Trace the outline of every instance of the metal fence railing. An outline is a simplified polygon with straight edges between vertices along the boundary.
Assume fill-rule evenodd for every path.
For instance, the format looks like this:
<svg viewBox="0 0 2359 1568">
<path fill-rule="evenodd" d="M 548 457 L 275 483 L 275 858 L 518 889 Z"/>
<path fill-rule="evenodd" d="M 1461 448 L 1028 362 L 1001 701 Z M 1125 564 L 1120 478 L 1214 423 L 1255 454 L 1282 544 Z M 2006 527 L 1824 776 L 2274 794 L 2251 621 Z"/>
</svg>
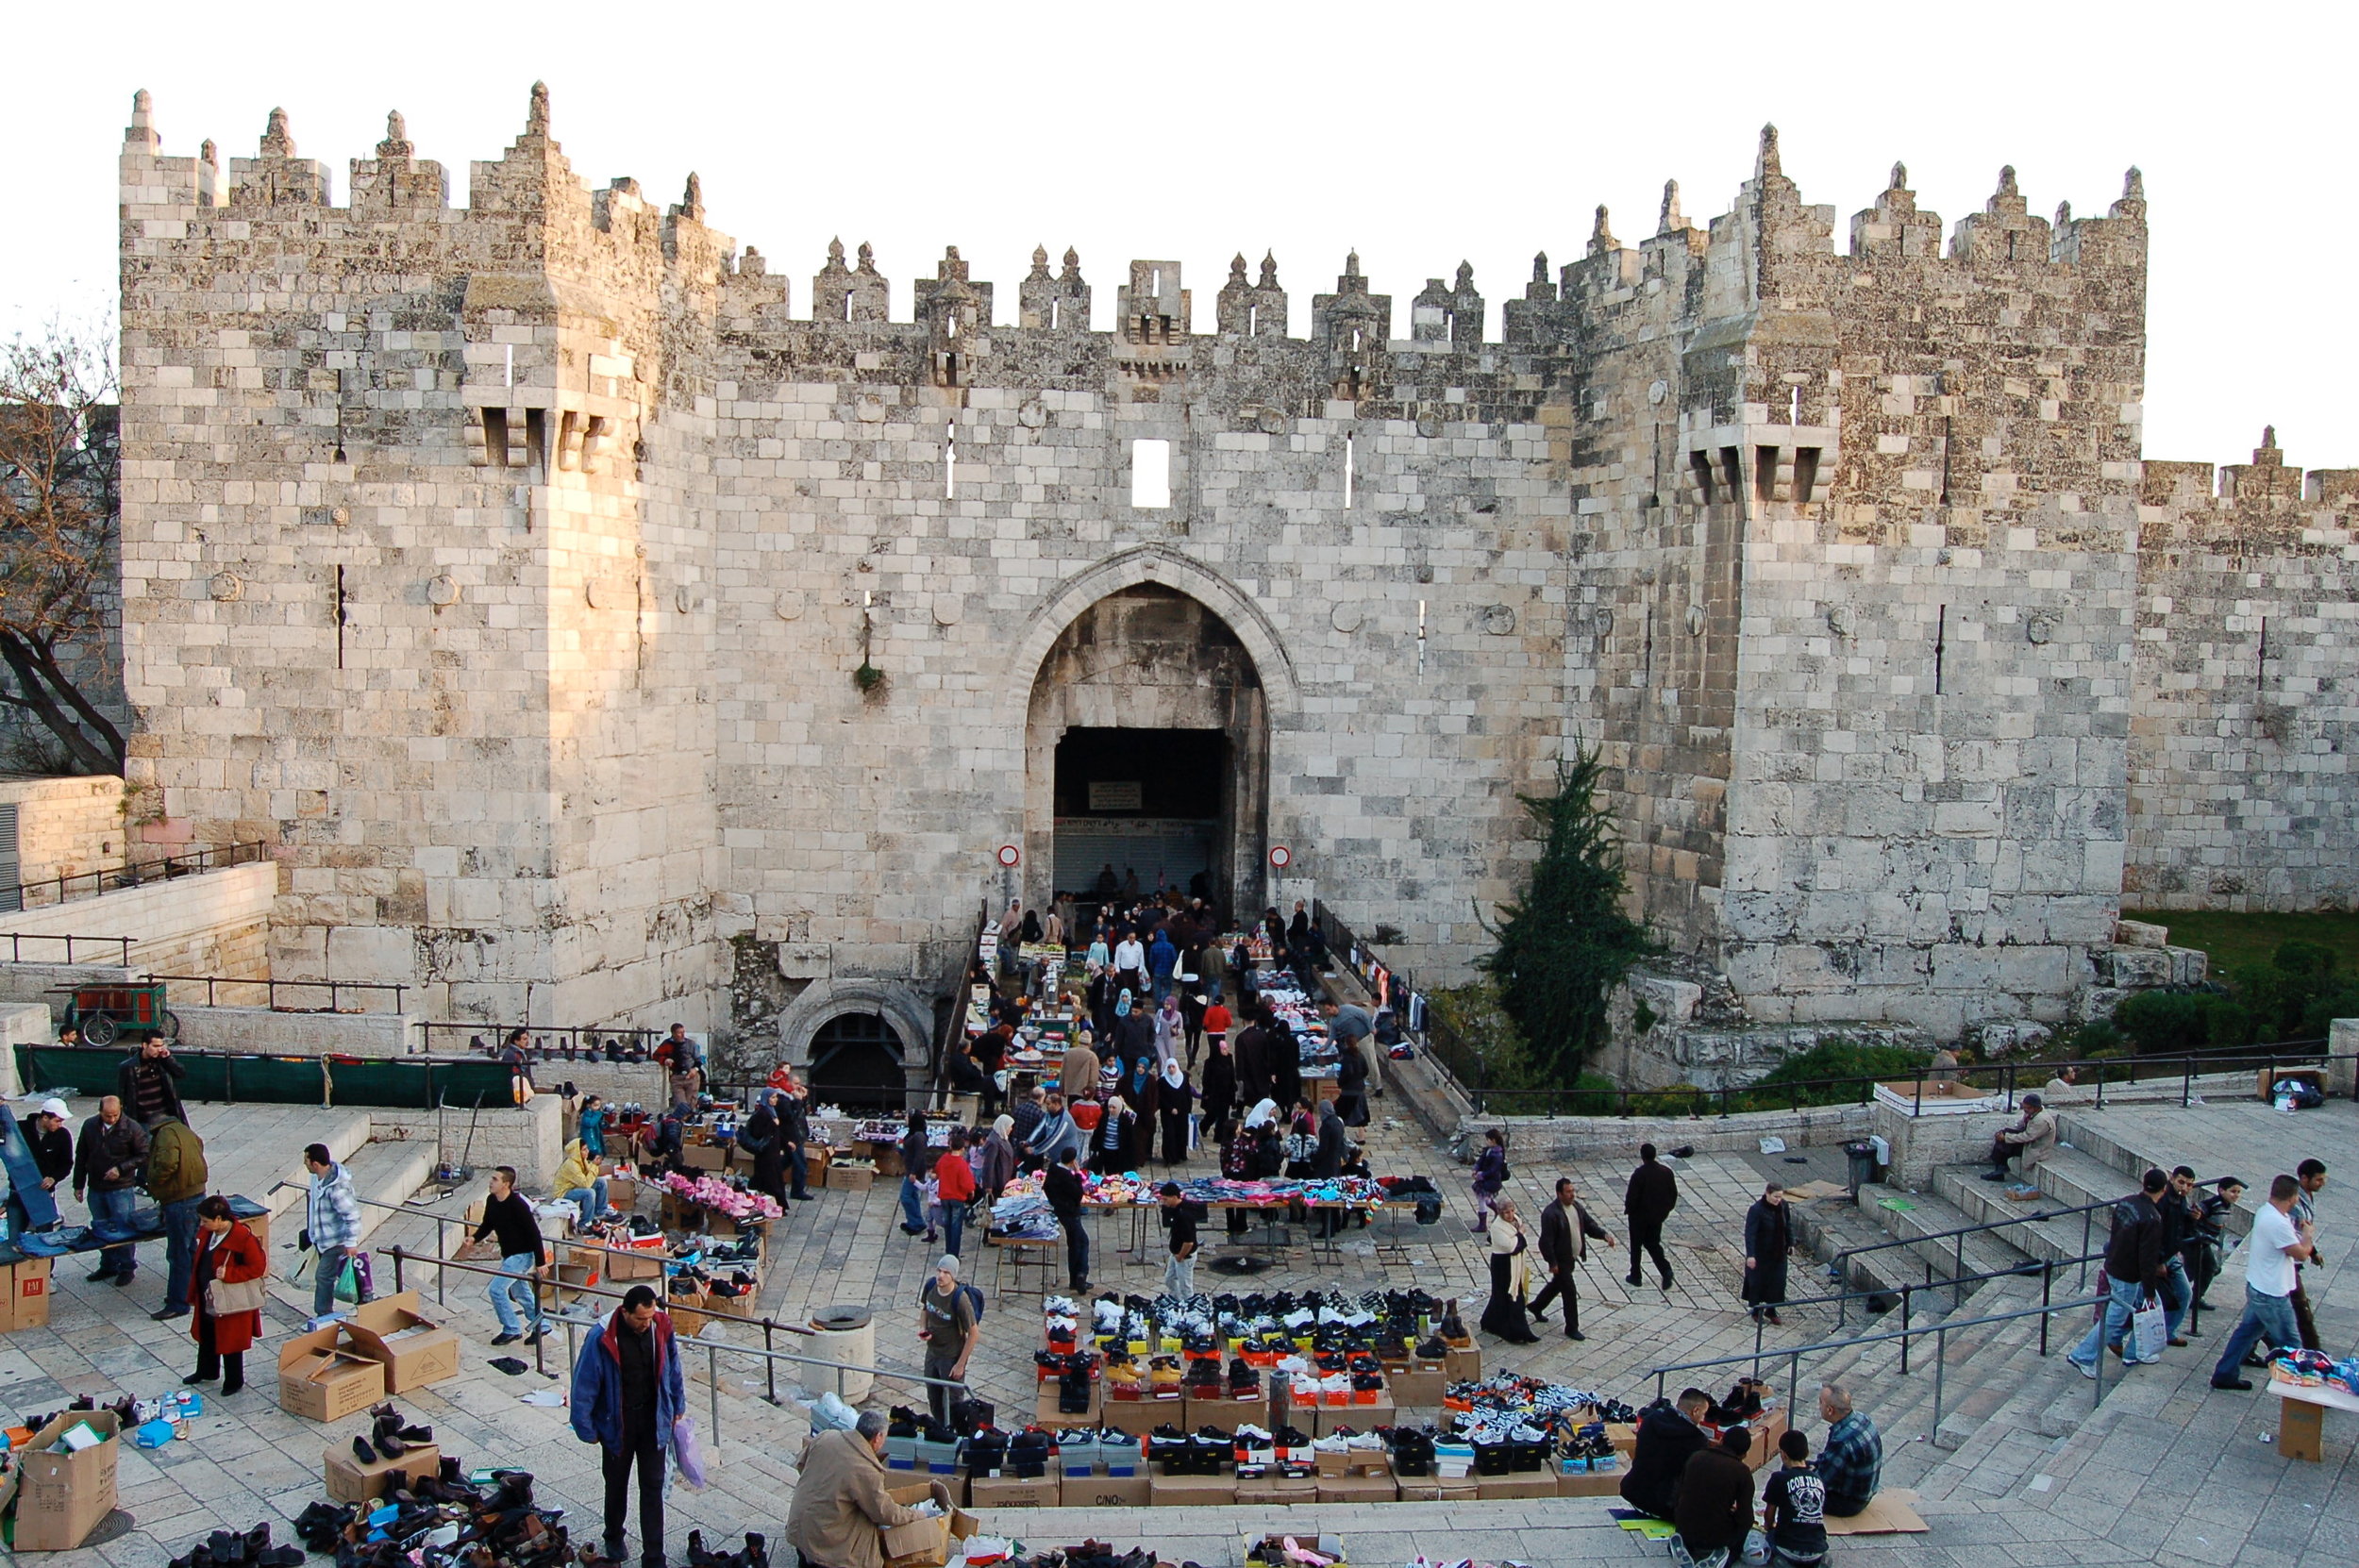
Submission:
<svg viewBox="0 0 2359 1568">
<path fill-rule="evenodd" d="M 10 946 L 9 962 L 60 964 L 109 962 L 128 968 L 132 938 L 39 934 L 35 933 L 10 933 L 8 938 Z M 78 942 L 87 949 L 113 949 L 112 959 L 92 956 L 88 950 L 77 956 L 75 945 Z M 28 958 L 25 946 L 33 943 L 33 953 Z M 48 951 L 43 951 L 43 944 L 53 944 Z"/>
<path fill-rule="evenodd" d="M 388 1011 L 399 1014 L 409 984 L 340 980 L 282 980 L 229 976 L 149 974 L 145 979 L 179 989 L 171 993 L 173 1000 L 197 1006 L 192 999 L 197 987 L 203 987 L 203 1006 L 261 1006 L 276 1011 L 366 1012 Z M 391 1008 L 374 1006 L 374 999 L 391 993 Z M 363 1005 L 349 1009 L 343 1004 L 358 996 Z"/>
<path fill-rule="evenodd" d="M 0 888 L 0 909 L 14 910 L 51 907 L 83 897 L 242 864 L 259 862 L 269 858 L 270 846 L 260 841 L 192 851 Z"/>
<path fill-rule="evenodd" d="M 527 1055 L 532 1062 L 587 1061 L 644 1062 L 667 1031 L 646 1028 L 568 1026 L 464 1022 L 427 1022 L 421 1026 L 427 1053 L 447 1056 L 496 1056 L 509 1035 L 520 1026 L 527 1030 Z"/>
<path fill-rule="evenodd" d="M 183 1100 L 226 1103 L 303 1104 L 430 1109 L 441 1104 L 506 1106 L 512 1103 L 512 1080 L 506 1069 L 492 1061 L 418 1058 L 293 1057 L 177 1048 L 172 1055 L 184 1068 L 178 1090 Z M 84 1095 L 113 1093 L 125 1052 L 103 1048 L 21 1044 L 14 1047 L 20 1079 L 30 1093 Z"/>
</svg>

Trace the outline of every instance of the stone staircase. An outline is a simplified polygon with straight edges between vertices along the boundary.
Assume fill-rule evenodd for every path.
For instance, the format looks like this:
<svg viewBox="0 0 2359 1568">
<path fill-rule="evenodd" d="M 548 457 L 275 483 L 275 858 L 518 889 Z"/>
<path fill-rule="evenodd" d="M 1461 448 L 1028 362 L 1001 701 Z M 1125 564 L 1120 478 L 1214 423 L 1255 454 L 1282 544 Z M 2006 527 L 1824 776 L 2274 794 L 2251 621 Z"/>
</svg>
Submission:
<svg viewBox="0 0 2359 1568">
<path fill-rule="evenodd" d="M 376 1205 L 403 1205 L 428 1184 L 438 1153 L 431 1141 L 372 1140 L 366 1116 L 330 1129 L 322 1140 L 352 1176 L 356 1195 L 367 1201 L 360 1205 L 360 1238 L 363 1242 L 395 1211 Z M 267 1206 L 272 1217 L 272 1238 L 275 1245 L 292 1244 L 302 1224 L 309 1173 L 298 1151 L 291 1167 L 276 1178 L 286 1185 L 256 1200 Z"/>
</svg>

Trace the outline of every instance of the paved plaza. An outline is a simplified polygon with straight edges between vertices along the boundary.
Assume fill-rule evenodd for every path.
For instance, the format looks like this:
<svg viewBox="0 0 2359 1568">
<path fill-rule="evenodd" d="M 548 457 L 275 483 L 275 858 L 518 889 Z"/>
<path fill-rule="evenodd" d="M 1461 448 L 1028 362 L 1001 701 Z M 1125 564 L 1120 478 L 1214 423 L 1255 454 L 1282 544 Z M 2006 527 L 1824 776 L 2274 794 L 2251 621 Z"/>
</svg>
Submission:
<svg viewBox="0 0 2359 1568">
<path fill-rule="evenodd" d="M 1931 1443 L 1928 1349 L 1903 1378 L 1885 1356 L 1835 1353 L 1802 1367 L 1805 1405 L 1815 1370 L 1849 1367 L 1864 1408 L 1886 1420 L 1886 1485 L 1916 1488 L 1930 1534 L 1840 1541 L 1843 1560 L 2005 1568 L 2066 1562 L 2289 1564 L 2348 1556 L 2344 1526 L 2359 1495 L 2350 1461 L 2358 1426 L 2331 1415 L 2323 1464 L 2286 1461 L 2271 1445 L 2275 1401 L 2207 1389 L 2208 1353 L 2231 1323 L 2212 1314 L 2195 1346 L 2135 1372 L 2089 1417 L 2089 1385 L 2017 1334 L 1978 1349 L 1952 1347 L 1946 1392 L 1953 1411 L 1982 1396 L 1999 1414 L 1955 1447 Z M 1166 1561 L 1231 1564 L 1243 1531 L 1275 1526 L 1344 1535 L 1355 1564 L 1404 1563 L 1417 1556 L 1552 1563 L 1657 1560 L 1663 1551 L 1614 1526 L 1601 1499 L 1135 1510 L 997 1510 L 985 1526 L 1041 1545 L 1093 1536 L 1155 1547 Z M 1701 1156 L 1680 1164 L 1682 1201 L 1671 1227 L 1676 1289 L 1624 1285 L 1625 1253 L 1595 1256 L 1582 1275 L 1584 1344 L 1567 1344 L 1552 1320 L 1525 1350 L 1483 1340 L 1484 1361 L 1644 1403 L 1651 1365 L 1750 1351 L 1754 1332 L 1734 1294 L 1740 1218 L 1772 1156 Z M 310 1293 L 278 1282 L 248 1393 L 210 1406 L 189 1441 L 121 1455 L 122 1503 L 136 1521 L 131 1533 L 56 1560 L 154 1568 L 210 1529 L 292 1517 L 321 1494 L 321 1454 L 359 1424 L 314 1425 L 279 1411 L 271 1395 L 273 1343 L 302 1320 Z M 2326 1243 L 2310 1283 L 2330 1348 L 2351 1344 L 2359 1317 L 2344 1288 L 2359 1210 L 2339 1172 L 2359 1176 L 2359 1108 L 2340 1102 L 2294 1119 L 2248 1104 L 2076 1111 L 2082 1125 L 2128 1149 L 2260 1180 L 2315 1152 L 2338 1174 L 2319 1205 Z M 781 1324 L 843 1302 L 878 1310 L 878 1406 L 918 1402 L 916 1390 L 891 1377 L 917 1365 L 909 1307 L 938 1249 L 899 1234 L 893 1183 L 861 1193 L 834 1190 L 792 1209 L 773 1245 L 761 1306 Z M 521 1395 L 554 1386 L 571 1334 L 550 1338 L 547 1374 L 503 1375 L 490 1366 L 494 1324 L 477 1278 L 452 1274 L 445 1314 L 465 1339 L 461 1376 L 398 1402 L 465 1462 L 531 1469 L 544 1499 L 594 1522 L 601 1499 L 594 1454 L 573 1439 L 562 1410 L 523 1404 Z M 161 1291 L 161 1245 L 154 1244 L 133 1290 L 90 1285 L 75 1259 L 61 1267 L 51 1326 L 0 1338 L 0 1399 L 21 1416 L 86 1393 L 154 1395 L 176 1384 L 192 1359 L 184 1327 L 149 1321 Z M 751 1527 L 777 1534 L 807 1424 L 783 1368 L 775 1406 L 757 1362 L 694 1355 L 691 1405 L 703 1422 L 718 1405 L 718 1460 L 706 1492 L 675 1493 L 670 1542 L 677 1561 L 691 1527 L 727 1541 Z M 1441 1224 L 1401 1227 L 1405 1250 L 1379 1255 L 1364 1231 L 1330 1263 L 1297 1247 L 1239 1290 L 1422 1288 L 1481 1309 L 1483 1249 L 1468 1229 L 1464 1170 L 1417 1125 L 1380 1119 L 1370 1130 L 1377 1172 L 1426 1174 L 1449 1196 Z M 354 1112 L 198 1106 L 220 1188 L 262 1196 L 295 1146 L 314 1133 L 352 1137 Z M 1031 1408 L 1039 1302 L 995 1284 L 992 1253 L 970 1239 L 970 1272 L 992 1295 L 971 1381 L 1009 1420 Z M 1151 1228 L 1146 1256 L 1124 1255 L 1128 1220 L 1099 1221 L 1097 1283 L 1151 1295 L 1163 1259 Z M 1598 1147 L 1565 1168 L 1615 1234 L 1630 1151 Z M 398 1214 L 376 1231 L 379 1290 L 392 1288 L 391 1247 L 432 1250 L 437 1227 L 420 1214 Z M 1801 1309 L 1764 1336 L 1770 1349 L 1833 1334 L 1832 1310 Z M 1559 1171 L 1520 1166 L 1511 1188 L 1531 1213 Z M 2006 1412 L 2046 1410 L 2070 1417 L 2054 1437 Z M 1824 1272 L 1797 1260 L 1794 1294 L 1817 1290 Z M 757 1327 L 727 1325 L 730 1344 L 759 1344 Z M 282 1272 L 294 1261 L 283 1226 L 273 1253 Z M 473 1194 L 464 1189 L 433 1206 L 454 1215 Z M 2225 1280 L 2213 1298 L 2230 1304 L 2240 1293 Z"/>
</svg>

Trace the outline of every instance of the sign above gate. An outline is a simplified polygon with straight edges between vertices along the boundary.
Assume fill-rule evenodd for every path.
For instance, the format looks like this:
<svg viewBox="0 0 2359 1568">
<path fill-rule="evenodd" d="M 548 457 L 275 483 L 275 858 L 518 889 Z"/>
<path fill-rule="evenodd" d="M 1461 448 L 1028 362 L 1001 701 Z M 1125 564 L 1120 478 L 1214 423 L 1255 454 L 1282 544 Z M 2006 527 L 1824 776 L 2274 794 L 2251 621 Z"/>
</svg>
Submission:
<svg viewBox="0 0 2359 1568">
<path fill-rule="evenodd" d="M 1143 782 L 1138 780 L 1121 781 L 1093 780 L 1087 784 L 1088 809 L 1092 811 L 1138 811 L 1144 809 Z"/>
</svg>

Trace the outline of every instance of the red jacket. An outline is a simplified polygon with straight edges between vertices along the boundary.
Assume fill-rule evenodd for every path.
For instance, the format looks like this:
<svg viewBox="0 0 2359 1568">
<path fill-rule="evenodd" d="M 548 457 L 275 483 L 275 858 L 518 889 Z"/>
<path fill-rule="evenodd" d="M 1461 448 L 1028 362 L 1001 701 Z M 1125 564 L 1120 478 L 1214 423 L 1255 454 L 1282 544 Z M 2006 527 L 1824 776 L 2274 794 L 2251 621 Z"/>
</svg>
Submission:
<svg viewBox="0 0 2359 1568">
<path fill-rule="evenodd" d="M 227 1283 L 243 1283 L 265 1277 L 268 1262 L 259 1241 L 243 1222 L 232 1221 L 230 1229 L 217 1238 L 200 1228 L 195 1267 L 192 1267 L 189 1303 L 195 1310 L 192 1317 L 192 1337 L 200 1339 L 206 1310 L 202 1279 L 205 1276 L 204 1262 L 210 1253 L 213 1276 Z M 260 1334 L 259 1311 L 232 1312 L 213 1320 L 216 1349 L 223 1354 L 243 1353 Z"/>
<path fill-rule="evenodd" d="M 977 1181 L 965 1154 L 961 1151 L 945 1151 L 937 1160 L 934 1167 L 939 1200 L 946 1205 L 953 1203 L 963 1204 L 972 1200 L 977 1193 Z"/>
</svg>

